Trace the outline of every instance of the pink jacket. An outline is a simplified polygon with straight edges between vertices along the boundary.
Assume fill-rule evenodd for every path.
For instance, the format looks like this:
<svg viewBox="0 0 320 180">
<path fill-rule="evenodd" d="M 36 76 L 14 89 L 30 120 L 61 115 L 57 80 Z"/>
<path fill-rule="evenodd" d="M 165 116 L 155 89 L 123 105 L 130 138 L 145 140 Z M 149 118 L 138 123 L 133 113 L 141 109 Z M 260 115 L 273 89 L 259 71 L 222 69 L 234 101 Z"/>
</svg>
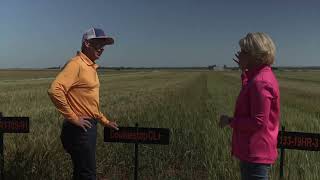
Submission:
<svg viewBox="0 0 320 180">
<path fill-rule="evenodd" d="M 278 83 L 275 76 L 272 71 L 270 66 L 261 66 L 242 74 L 242 88 L 238 97 L 233 118 L 230 125 L 233 129 L 232 144 L 232 155 L 241 160 L 254 163 L 272 164 L 276 161 L 278 153 L 277 152 L 277 139 L 279 127 L 280 109 L 280 97 Z"/>
</svg>

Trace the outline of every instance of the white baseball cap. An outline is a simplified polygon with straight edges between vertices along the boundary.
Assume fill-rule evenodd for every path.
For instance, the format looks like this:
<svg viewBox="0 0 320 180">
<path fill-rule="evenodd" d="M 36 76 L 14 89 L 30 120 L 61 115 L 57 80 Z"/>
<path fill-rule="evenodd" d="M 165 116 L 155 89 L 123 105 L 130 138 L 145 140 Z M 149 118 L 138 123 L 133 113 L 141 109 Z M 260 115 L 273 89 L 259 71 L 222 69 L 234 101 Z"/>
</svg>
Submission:
<svg viewBox="0 0 320 180">
<path fill-rule="evenodd" d="M 114 44 L 114 39 L 110 37 L 105 35 L 104 31 L 102 29 L 91 27 L 93 28 L 88 29 L 83 35 L 82 40 L 82 44 L 85 40 L 94 39 L 105 39 L 105 45 L 110 45 Z"/>
</svg>

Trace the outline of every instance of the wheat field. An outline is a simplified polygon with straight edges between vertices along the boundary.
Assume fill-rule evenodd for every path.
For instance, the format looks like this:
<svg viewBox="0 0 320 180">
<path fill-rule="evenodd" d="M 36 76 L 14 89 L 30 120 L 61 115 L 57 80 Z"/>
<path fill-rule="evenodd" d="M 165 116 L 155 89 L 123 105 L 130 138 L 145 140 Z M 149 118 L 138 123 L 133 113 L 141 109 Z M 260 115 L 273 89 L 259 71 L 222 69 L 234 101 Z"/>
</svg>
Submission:
<svg viewBox="0 0 320 180">
<path fill-rule="evenodd" d="M 100 84 L 100 100 L 101 110 L 109 119 L 116 120 L 120 126 L 134 126 L 136 122 L 143 127 L 151 127 L 170 128 L 171 132 L 170 145 L 139 145 L 139 179 L 208 179 L 227 180 L 240 178 L 238 161 L 230 156 L 231 128 L 221 129 L 216 125 L 220 114 L 228 114 L 232 115 L 235 101 L 240 89 L 240 71 L 194 71 L 178 70 L 162 71 L 99 71 Z M 30 120 L 30 134 L 4 134 L 5 173 L 6 179 L 70 179 L 72 172 L 71 158 L 64 152 L 59 137 L 63 119 L 56 110 L 47 95 L 47 89 L 58 71 L 52 70 L 1 70 L 0 75 L 0 111 L 6 116 L 28 116 Z M 314 71 L 277 71 L 276 74 L 280 83 L 281 103 L 281 124 L 285 126 L 286 130 L 318 133 L 320 129 L 319 118 L 320 106 L 320 81 L 318 77 L 320 72 Z M 98 129 L 97 152 L 97 169 L 98 177 L 104 179 L 133 179 L 134 161 L 134 144 L 108 143 L 103 142 L 103 129 L 100 124 Z M 285 169 L 285 179 L 303 179 L 308 180 L 319 179 L 320 156 L 318 152 L 286 150 Z M 279 179 L 279 161 L 272 167 L 271 179 Z"/>
</svg>

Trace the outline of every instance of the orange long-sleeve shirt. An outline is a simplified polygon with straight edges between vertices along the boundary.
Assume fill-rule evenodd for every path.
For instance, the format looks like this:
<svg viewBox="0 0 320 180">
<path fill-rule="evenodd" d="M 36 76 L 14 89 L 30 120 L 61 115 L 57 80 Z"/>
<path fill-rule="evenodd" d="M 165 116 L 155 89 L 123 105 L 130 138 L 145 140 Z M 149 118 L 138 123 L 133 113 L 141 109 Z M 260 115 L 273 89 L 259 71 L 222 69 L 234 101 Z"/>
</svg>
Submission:
<svg viewBox="0 0 320 180">
<path fill-rule="evenodd" d="M 89 117 L 99 119 L 101 123 L 105 125 L 109 122 L 105 116 L 100 112 L 99 107 L 99 87 L 100 85 L 97 73 L 97 69 L 98 65 L 91 61 L 86 55 L 79 51 L 76 56 L 71 59 L 65 66 L 61 72 L 57 75 L 56 79 L 52 82 L 51 86 L 48 91 L 48 93 L 52 101 L 60 113 L 68 120 L 72 122 L 78 121 L 80 117 Z"/>
</svg>

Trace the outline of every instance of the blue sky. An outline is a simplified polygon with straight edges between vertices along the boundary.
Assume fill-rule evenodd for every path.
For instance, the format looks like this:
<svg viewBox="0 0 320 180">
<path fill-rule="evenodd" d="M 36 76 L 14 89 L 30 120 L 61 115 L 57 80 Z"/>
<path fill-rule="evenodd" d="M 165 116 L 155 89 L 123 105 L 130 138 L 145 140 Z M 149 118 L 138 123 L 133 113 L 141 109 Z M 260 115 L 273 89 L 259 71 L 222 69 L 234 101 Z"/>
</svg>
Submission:
<svg viewBox="0 0 320 180">
<path fill-rule="evenodd" d="M 191 0 L 108 0 L 19 0 L 3 0 L 0 7 L 0 68 L 39 68 L 63 65 L 69 59 L 80 49 L 82 35 L 84 31 L 93 26 L 101 28 L 115 39 L 115 45 L 107 47 L 98 64 L 105 66 L 126 66 L 143 67 L 164 66 L 168 67 L 177 66 L 207 66 L 212 64 L 234 66 L 232 59 L 238 48 L 238 41 L 249 32 L 255 32 L 259 31 L 268 33 L 274 40 L 277 46 L 276 66 L 320 66 L 319 52 L 320 48 L 320 1 L 271 1 L 237 1 Z"/>
</svg>

